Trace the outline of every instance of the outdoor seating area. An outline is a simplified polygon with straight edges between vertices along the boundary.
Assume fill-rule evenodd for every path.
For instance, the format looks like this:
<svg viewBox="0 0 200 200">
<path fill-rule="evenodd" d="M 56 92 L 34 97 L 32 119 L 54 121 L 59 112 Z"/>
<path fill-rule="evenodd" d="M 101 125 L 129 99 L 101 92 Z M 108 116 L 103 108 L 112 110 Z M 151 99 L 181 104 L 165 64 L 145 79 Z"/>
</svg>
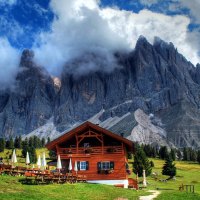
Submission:
<svg viewBox="0 0 200 200">
<path fill-rule="evenodd" d="M 24 178 L 19 180 L 23 183 L 26 184 L 40 184 L 61 183 L 68 183 L 84 182 L 88 181 L 86 175 L 82 175 L 77 173 L 78 169 L 77 168 L 77 163 L 75 163 L 74 170 L 72 173 L 72 163 L 70 158 L 70 160 L 68 170 L 66 174 L 66 170 L 63 170 L 61 162 L 60 155 L 58 155 L 56 170 L 46 170 L 50 168 L 48 167 L 46 161 L 45 152 L 43 152 L 42 159 L 41 159 L 40 155 L 38 156 L 37 167 L 36 169 L 34 166 L 30 169 L 30 162 L 29 153 L 27 152 L 25 160 L 26 167 L 24 167 L 16 165 L 17 161 L 16 153 L 14 148 L 11 159 L 11 164 L 4 164 L 3 161 L 0 165 L 0 175 L 22 176 L 24 176 Z"/>
<path fill-rule="evenodd" d="M 25 174 L 26 168 L 27 167 L 23 167 L 19 166 L 14 167 L 11 165 L 0 164 L 0 175 L 3 174 L 5 174 L 15 176 L 21 176 Z"/>
<path fill-rule="evenodd" d="M 44 170 L 46 171 L 29 171 L 25 172 L 25 179 L 22 180 L 23 183 L 28 184 L 47 184 L 56 183 L 60 184 L 65 183 L 71 183 L 71 184 L 79 182 L 85 182 L 87 181 L 87 177 L 84 175 L 80 175 L 76 174 L 68 173 L 52 172 L 48 170 Z"/>
</svg>

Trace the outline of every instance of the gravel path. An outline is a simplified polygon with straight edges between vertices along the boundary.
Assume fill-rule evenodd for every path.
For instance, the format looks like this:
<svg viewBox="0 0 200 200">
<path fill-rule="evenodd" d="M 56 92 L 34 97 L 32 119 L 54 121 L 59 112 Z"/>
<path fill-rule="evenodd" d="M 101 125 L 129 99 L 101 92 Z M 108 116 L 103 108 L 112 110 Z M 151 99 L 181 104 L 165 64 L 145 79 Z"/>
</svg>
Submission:
<svg viewBox="0 0 200 200">
<path fill-rule="evenodd" d="M 146 196 L 140 196 L 139 200 L 152 200 L 157 197 L 160 193 L 160 191 L 152 190 L 148 191 L 153 193 L 153 194 Z"/>
</svg>

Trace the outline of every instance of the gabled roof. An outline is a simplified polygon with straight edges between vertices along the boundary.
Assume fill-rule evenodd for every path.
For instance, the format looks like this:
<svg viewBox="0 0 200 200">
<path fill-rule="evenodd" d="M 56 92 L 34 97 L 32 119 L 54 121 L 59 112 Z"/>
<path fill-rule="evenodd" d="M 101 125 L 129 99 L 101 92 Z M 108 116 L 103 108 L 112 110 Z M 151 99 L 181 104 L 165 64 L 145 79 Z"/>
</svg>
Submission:
<svg viewBox="0 0 200 200">
<path fill-rule="evenodd" d="M 133 148 L 133 142 L 114 133 L 113 133 L 110 131 L 92 123 L 87 121 L 87 122 L 84 123 L 68 132 L 67 132 L 61 136 L 47 144 L 46 145 L 47 148 L 50 149 L 54 149 L 56 145 L 65 141 L 69 139 L 74 136 L 75 136 L 75 134 L 80 132 L 90 127 L 104 134 L 124 143 L 128 148 L 132 150 Z"/>
</svg>

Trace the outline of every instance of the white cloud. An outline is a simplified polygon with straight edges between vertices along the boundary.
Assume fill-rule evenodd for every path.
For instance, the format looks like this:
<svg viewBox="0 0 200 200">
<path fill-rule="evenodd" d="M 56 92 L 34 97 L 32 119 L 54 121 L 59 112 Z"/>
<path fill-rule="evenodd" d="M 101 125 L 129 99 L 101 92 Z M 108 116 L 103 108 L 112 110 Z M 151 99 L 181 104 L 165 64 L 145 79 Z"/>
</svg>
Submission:
<svg viewBox="0 0 200 200">
<path fill-rule="evenodd" d="M 157 13 L 152 12 L 148 10 L 143 10 L 138 13 L 139 14 L 126 11 L 116 10 L 109 8 L 102 10 L 102 13 L 104 13 L 104 17 L 108 19 L 109 22 L 112 29 L 119 33 L 123 34 L 123 38 L 124 36 L 133 49 L 139 36 L 142 35 L 146 37 L 153 44 L 154 37 L 157 36 L 161 38 L 167 42 L 173 42 L 176 47 L 178 48 L 179 52 L 183 54 L 186 58 L 195 64 L 200 61 L 198 54 L 199 46 L 193 44 L 198 42 L 198 38 L 191 36 L 195 34 L 188 31 L 188 25 L 190 24 L 190 20 L 188 17 L 180 15 L 172 16 L 168 16 L 163 14 Z"/>
<path fill-rule="evenodd" d="M 48 70 L 52 73 L 56 73 L 61 71 L 60 69 L 66 62 L 78 57 L 82 56 L 86 56 L 85 53 L 94 53 L 101 54 L 102 58 L 107 60 L 109 66 L 115 65 L 114 60 L 112 56 L 112 52 L 121 49 L 125 50 L 129 48 L 125 40 L 118 34 L 113 31 L 110 27 L 107 20 L 102 17 L 101 12 L 102 12 L 98 5 L 98 2 L 94 0 L 90 0 L 86 1 L 82 0 L 71 0 L 67 2 L 64 0 L 59 1 L 55 0 L 51 0 L 51 5 L 52 9 L 57 16 L 54 20 L 52 24 L 52 31 L 49 33 L 42 33 L 37 41 L 40 46 L 39 48 L 36 47 L 34 48 L 36 61 L 44 66 L 48 66 Z M 84 66 L 89 66 L 85 70 L 93 68 L 99 69 L 102 67 L 101 63 L 91 63 Z M 89 61 L 86 57 L 84 61 Z M 81 64 L 80 68 L 83 69 Z"/>
<path fill-rule="evenodd" d="M 190 13 L 191 14 L 193 18 L 195 23 L 200 23 L 200 1 L 198 0 L 189 0 L 191 1 L 185 0 L 179 0 L 179 4 L 184 8 L 188 8 Z"/>
<path fill-rule="evenodd" d="M 19 61 L 19 51 L 13 48 L 10 44 L 6 38 L 0 38 L 0 53 L 1 57 L 0 62 L 0 83 L 1 89 L 7 87 L 7 86 L 11 86 L 14 82 L 14 78 L 16 75 L 18 69 Z"/>
<path fill-rule="evenodd" d="M 37 40 L 37 44 L 34 49 L 36 56 L 36 61 L 42 65 L 47 67 L 50 72 L 53 73 L 59 72 L 61 68 L 67 61 L 80 56 L 87 52 L 96 52 L 101 53 L 102 58 L 109 62 L 109 66 L 111 66 L 114 59 L 112 56 L 112 51 L 123 50 L 128 50 L 133 49 L 139 36 L 144 35 L 152 43 L 156 35 L 167 42 L 172 42 L 184 56 L 195 64 L 200 61 L 198 54 L 199 46 L 194 44 L 192 40 L 196 41 L 197 37 L 193 37 L 195 34 L 188 31 L 188 27 L 190 20 L 188 17 L 180 15 L 174 16 L 168 16 L 164 14 L 155 13 L 147 10 L 143 10 L 138 13 L 134 13 L 130 11 L 120 10 L 116 8 L 100 8 L 97 0 L 67 0 L 67 4 L 65 0 L 51 0 L 51 7 L 56 16 L 52 24 L 51 32 L 45 33 L 41 33 Z M 100 63 L 85 63 L 86 70 L 99 69 L 102 67 Z M 83 70 L 83 67 L 78 66 Z"/>
<path fill-rule="evenodd" d="M 158 0 L 140 0 L 140 3 L 144 5 L 149 7 L 154 4 L 156 4 L 160 1 Z"/>
</svg>

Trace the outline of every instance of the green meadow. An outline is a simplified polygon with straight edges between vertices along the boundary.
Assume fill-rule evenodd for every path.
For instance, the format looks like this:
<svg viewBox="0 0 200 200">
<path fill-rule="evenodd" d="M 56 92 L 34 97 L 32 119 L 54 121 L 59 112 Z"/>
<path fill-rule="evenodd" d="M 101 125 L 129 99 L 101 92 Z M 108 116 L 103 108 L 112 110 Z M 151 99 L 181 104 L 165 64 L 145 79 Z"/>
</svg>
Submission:
<svg viewBox="0 0 200 200">
<path fill-rule="evenodd" d="M 155 166 L 152 171 L 154 173 L 158 175 L 153 175 L 147 178 L 148 186 L 137 191 L 129 189 L 116 188 L 112 186 L 94 184 L 82 183 L 68 184 L 70 183 L 62 184 L 36 185 L 23 185 L 20 181 L 24 177 L 15 177 L 4 175 L 0 175 L 0 200 L 21 200 L 30 199 L 35 200 L 39 199 L 50 200 L 64 199 L 68 200 L 73 199 L 90 200 L 130 200 L 139 199 L 139 196 L 148 195 L 148 190 L 156 190 L 160 191 L 160 195 L 155 200 L 180 200 L 184 199 L 191 200 L 200 200 L 200 165 L 196 163 L 180 161 L 175 161 L 177 169 L 177 175 L 175 180 L 171 180 L 164 182 L 168 177 L 161 174 L 162 168 L 164 161 L 157 159 L 149 159 L 154 162 Z M 179 186 L 183 184 L 186 185 L 194 185 L 195 189 L 195 194 L 189 192 L 183 191 L 179 191 Z M 20 157 L 21 155 L 21 150 L 17 150 L 18 159 L 19 165 L 25 165 L 25 159 Z M 0 157 L 3 157 L 5 162 L 11 151 L 5 149 L 4 153 L 0 153 Z M 46 149 L 40 149 L 36 151 L 39 156 L 44 151 L 46 152 L 46 156 L 48 159 L 48 153 Z M 142 178 L 139 178 L 140 186 L 142 188 Z M 131 177 L 136 178 L 135 174 L 132 174 Z M 130 160 L 129 165 L 131 166 L 132 160 Z"/>
<path fill-rule="evenodd" d="M 176 180 L 170 180 L 166 182 L 162 181 L 167 179 L 169 177 L 161 175 L 162 169 L 162 165 L 163 167 L 164 162 L 163 160 L 155 159 L 149 159 L 154 162 L 155 166 L 152 171 L 153 172 L 158 174 L 158 176 L 155 176 L 147 177 L 148 187 L 148 189 L 157 190 L 158 190 L 162 193 L 155 199 L 158 200 L 174 200 L 179 199 L 181 200 L 186 198 L 188 200 L 195 200 L 200 199 L 200 164 L 191 162 L 179 161 L 175 161 L 177 170 L 177 175 L 175 179 Z M 179 187 L 183 184 L 184 185 L 194 185 L 195 192 L 194 194 L 189 192 L 183 191 L 179 191 Z"/>
<path fill-rule="evenodd" d="M 138 199 L 138 196 L 142 195 L 143 191 L 137 192 L 133 190 L 120 188 L 116 188 L 112 186 L 93 184 L 84 183 L 66 184 L 61 184 L 39 185 L 23 185 L 18 181 L 22 178 L 17 177 L 5 176 L 0 176 L 0 199 L 3 200 L 59 200 L 63 199 L 64 200 L 98 200 L 129 199 L 133 200 Z"/>
</svg>

